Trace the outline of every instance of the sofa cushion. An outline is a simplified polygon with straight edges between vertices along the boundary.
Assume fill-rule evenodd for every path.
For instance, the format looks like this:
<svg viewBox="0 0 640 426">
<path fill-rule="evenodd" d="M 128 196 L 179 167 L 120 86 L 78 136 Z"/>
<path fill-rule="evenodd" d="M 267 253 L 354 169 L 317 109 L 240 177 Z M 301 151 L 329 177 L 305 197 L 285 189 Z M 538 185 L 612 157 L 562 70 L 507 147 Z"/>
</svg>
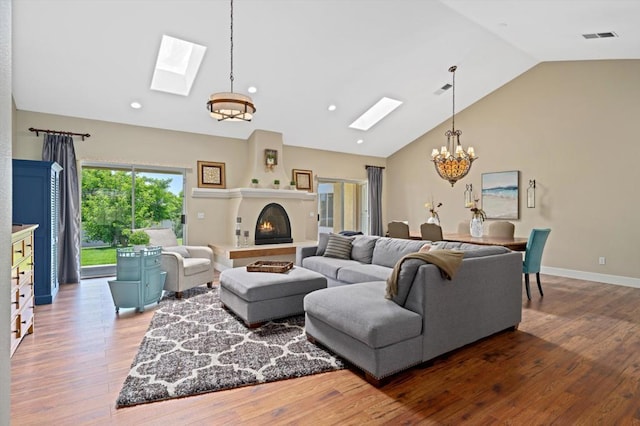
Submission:
<svg viewBox="0 0 640 426">
<path fill-rule="evenodd" d="M 340 281 L 348 283 L 359 283 L 369 281 L 373 281 L 386 280 L 391 274 L 392 268 L 382 266 L 373 264 L 357 264 L 359 265 L 346 266 L 338 270 L 337 279 Z"/>
<path fill-rule="evenodd" d="M 211 269 L 211 263 L 210 259 L 204 258 L 183 258 L 184 271 L 184 275 L 188 276 L 200 273 L 201 272 L 205 272 Z"/>
<path fill-rule="evenodd" d="M 328 240 L 326 249 L 323 256 L 341 259 L 351 259 L 351 253 L 353 237 L 345 237 L 338 234 L 330 234 Z"/>
<path fill-rule="evenodd" d="M 303 267 L 322 274 L 323 275 L 337 280 L 338 270 L 344 267 L 359 265 L 359 262 L 352 260 L 340 259 L 321 256 L 313 256 L 302 259 L 302 265 Z"/>
<path fill-rule="evenodd" d="M 316 251 L 316 255 L 319 256 L 323 256 L 327 246 L 328 240 L 330 234 L 328 233 L 320 233 L 318 237 L 318 245 Z"/>
<path fill-rule="evenodd" d="M 409 253 L 418 252 L 425 243 L 425 241 L 419 240 L 412 240 L 382 237 L 377 239 L 373 253 L 372 263 L 375 264 L 392 268 L 403 256 Z"/>
<path fill-rule="evenodd" d="M 318 290 L 307 295 L 304 299 L 304 308 L 306 313 L 324 322 L 339 331 L 348 335 L 372 348 L 382 348 L 420 335 L 422 331 L 422 317 L 418 314 L 402 307 L 384 297 L 386 283 L 382 281 L 376 281 Z"/>
<path fill-rule="evenodd" d="M 439 249 L 444 249 L 459 250 L 464 252 L 464 258 L 471 258 L 503 254 L 511 252 L 511 250 L 502 246 L 494 246 L 473 244 L 457 242 L 451 242 L 443 241 L 432 244 Z"/>
<path fill-rule="evenodd" d="M 163 251 L 172 252 L 180 254 L 183 258 L 187 258 L 191 257 L 189 251 L 183 246 L 166 246 L 168 247 L 163 247 Z"/>
<path fill-rule="evenodd" d="M 373 252 L 376 242 L 379 237 L 373 236 L 359 235 L 361 236 L 356 236 L 352 243 L 351 256 L 352 259 L 365 263 L 370 264 L 372 263 Z"/>
</svg>

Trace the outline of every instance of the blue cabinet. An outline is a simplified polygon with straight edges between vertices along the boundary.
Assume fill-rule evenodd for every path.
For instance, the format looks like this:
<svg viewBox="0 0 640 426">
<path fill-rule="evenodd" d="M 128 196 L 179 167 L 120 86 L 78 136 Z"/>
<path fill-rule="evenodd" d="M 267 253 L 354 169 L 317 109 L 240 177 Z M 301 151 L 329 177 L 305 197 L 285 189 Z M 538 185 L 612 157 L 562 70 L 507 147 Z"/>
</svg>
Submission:
<svg viewBox="0 0 640 426">
<path fill-rule="evenodd" d="M 58 242 L 60 199 L 60 174 L 62 167 L 55 162 L 13 159 L 13 200 L 12 223 L 17 224 L 39 224 L 34 233 L 34 283 L 35 305 L 52 303 L 58 291 Z"/>
<path fill-rule="evenodd" d="M 116 280 L 108 281 L 115 307 L 117 313 L 122 308 L 137 308 L 138 311 L 143 312 L 146 305 L 160 301 L 167 273 L 161 270 L 160 261 L 161 247 L 157 246 L 135 250 L 131 248 L 117 249 Z"/>
</svg>

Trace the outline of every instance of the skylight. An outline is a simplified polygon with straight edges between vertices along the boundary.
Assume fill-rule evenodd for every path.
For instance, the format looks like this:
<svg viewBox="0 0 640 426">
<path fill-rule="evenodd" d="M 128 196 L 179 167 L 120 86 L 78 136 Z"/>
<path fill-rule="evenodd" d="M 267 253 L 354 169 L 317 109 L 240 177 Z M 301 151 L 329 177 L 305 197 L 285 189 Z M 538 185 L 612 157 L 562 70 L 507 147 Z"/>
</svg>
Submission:
<svg viewBox="0 0 640 426">
<path fill-rule="evenodd" d="M 366 131 L 385 117 L 402 104 L 402 101 L 391 99 L 392 98 L 383 97 L 363 114 L 348 126 L 352 128 Z"/>
<path fill-rule="evenodd" d="M 159 91 L 186 96 L 189 94 L 207 47 L 165 35 L 163 35 L 158 54 L 150 89 Z"/>
</svg>

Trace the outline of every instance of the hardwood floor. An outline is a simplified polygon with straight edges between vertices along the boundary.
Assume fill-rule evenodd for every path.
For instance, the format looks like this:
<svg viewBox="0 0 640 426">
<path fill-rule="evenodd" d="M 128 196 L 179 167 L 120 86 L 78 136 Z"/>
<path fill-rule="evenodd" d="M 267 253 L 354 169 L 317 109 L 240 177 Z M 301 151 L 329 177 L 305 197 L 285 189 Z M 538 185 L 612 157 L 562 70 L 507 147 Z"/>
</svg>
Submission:
<svg viewBox="0 0 640 426">
<path fill-rule="evenodd" d="M 36 307 L 36 333 L 26 337 L 12 358 L 11 420 L 13 425 L 40 424 L 279 424 L 473 424 L 640 424 L 640 289 L 547 276 L 542 276 L 545 295 L 541 300 L 534 285 L 531 303 L 523 296 L 523 320 L 517 331 L 501 333 L 449 354 L 428 367 L 416 368 L 397 375 L 382 389 L 373 388 L 359 373 L 348 370 L 121 409 L 115 409 L 115 400 L 156 307 L 149 307 L 143 314 L 124 308 L 117 317 L 105 279 L 86 280 L 80 285 L 63 285 L 54 304 Z"/>
</svg>

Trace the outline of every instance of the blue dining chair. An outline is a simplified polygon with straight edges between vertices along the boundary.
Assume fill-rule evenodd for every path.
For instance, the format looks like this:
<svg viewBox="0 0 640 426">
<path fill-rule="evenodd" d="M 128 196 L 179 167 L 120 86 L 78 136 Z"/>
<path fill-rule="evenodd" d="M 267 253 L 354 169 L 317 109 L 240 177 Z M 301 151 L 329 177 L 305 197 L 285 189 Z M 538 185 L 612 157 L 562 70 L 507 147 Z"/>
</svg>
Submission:
<svg viewBox="0 0 640 426">
<path fill-rule="evenodd" d="M 536 273 L 536 278 L 539 291 L 541 296 L 544 296 L 540 280 L 540 273 L 542 253 L 549 234 L 551 230 L 547 228 L 545 229 L 532 229 L 526 247 L 525 255 L 523 263 L 523 271 L 525 278 L 525 283 L 527 298 L 531 301 L 529 281 L 529 273 Z"/>
</svg>

